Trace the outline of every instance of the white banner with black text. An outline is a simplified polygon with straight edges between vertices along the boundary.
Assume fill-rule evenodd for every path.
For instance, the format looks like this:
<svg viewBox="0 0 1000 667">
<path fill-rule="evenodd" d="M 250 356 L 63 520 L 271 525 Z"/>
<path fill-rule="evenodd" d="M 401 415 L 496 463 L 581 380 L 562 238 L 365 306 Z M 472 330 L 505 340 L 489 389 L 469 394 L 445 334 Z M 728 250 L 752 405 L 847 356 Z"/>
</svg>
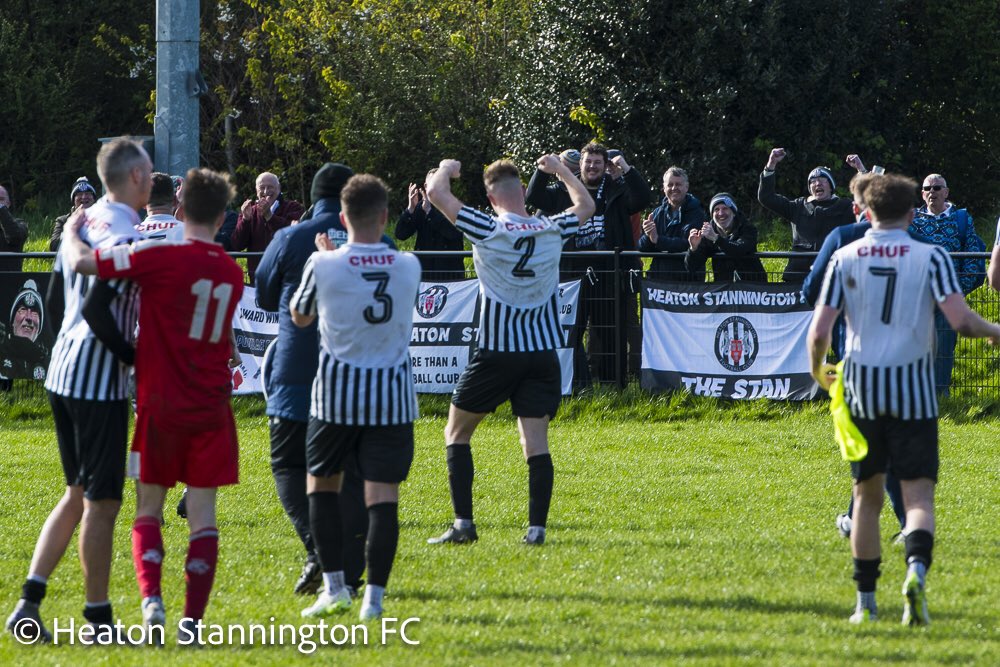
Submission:
<svg viewBox="0 0 1000 667">
<path fill-rule="evenodd" d="M 651 390 L 684 390 L 697 395 L 737 399 L 768 398 L 786 400 L 808 400 L 816 395 L 818 387 L 810 375 L 806 337 L 813 310 L 802 300 L 798 284 L 775 284 L 743 282 L 703 284 L 662 282 L 643 280 L 641 293 L 643 337 L 641 383 L 643 388 Z"/>
<path fill-rule="evenodd" d="M 418 393 L 451 393 L 467 364 L 474 349 L 478 330 L 478 309 L 479 283 L 475 280 L 421 283 L 414 312 L 414 323 L 411 335 L 410 350 L 414 382 Z M 261 309 L 256 302 L 255 289 L 247 285 L 233 319 L 233 329 L 242 361 L 233 371 L 233 388 L 235 395 L 263 392 L 261 373 L 263 358 L 268 345 L 278 334 L 278 314 Z M 559 284 L 560 318 L 567 340 L 571 340 L 576 326 L 580 281 Z M 562 394 L 570 394 L 573 378 L 572 348 L 562 348 L 558 352 L 562 369 Z"/>
<path fill-rule="evenodd" d="M 234 314 L 232 323 L 237 346 L 241 356 L 241 363 L 233 371 L 233 394 L 261 393 L 263 389 L 261 371 L 264 353 L 270 343 L 278 334 L 278 313 L 262 310 L 256 302 L 256 289 L 245 285 L 240 302 Z"/>
<path fill-rule="evenodd" d="M 479 283 L 475 280 L 453 282 L 421 283 L 416 305 L 410 348 L 414 381 L 418 393 L 451 393 L 470 359 L 478 333 L 479 307 Z M 580 280 L 559 284 L 560 319 L 567 340 L 572 340 L 571 336 L 576 325 Z M 563 347 L 558 352 L 562 369 L 562 391 L 564 395 L 571 393 L 573 376 L 572 349 Z"/>
</svg>

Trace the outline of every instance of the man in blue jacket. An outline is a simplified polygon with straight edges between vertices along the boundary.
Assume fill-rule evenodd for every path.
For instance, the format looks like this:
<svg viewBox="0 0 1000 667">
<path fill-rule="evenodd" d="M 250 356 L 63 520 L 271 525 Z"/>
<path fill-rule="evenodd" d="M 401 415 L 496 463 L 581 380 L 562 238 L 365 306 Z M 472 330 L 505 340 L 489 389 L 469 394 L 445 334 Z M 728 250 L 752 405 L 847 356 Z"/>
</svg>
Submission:
<svg viewBox="0 0 1000 667">
<path fill-rule="evenodd" d="M 638 249 L 643 252 L 671 253 L 653 258 L 647 277 L 664 280 L 689 281 L 696 280 L 685 268 L 685 253 L 689 248 L 688 238 L 691 231 L 700 229 L 708 217 L 699 200 L 689 192 L 689 180 L 687 172 L 679 167 L 670 166 L 663 175 L 663 187 L 664 197 L 660 205 L 647 217 L 642 226 L 643 233 L 638 242 Z"/>
<path fill-rule="evenodd" d="M 925 206 L 916 209 L 910 230 L 945 248 L 948 252 L 984 252 L 986 248 L 984 241 L 976 233 L 972 217 L 966 209 L 954 205 L 949 199 L 949 190 L 943 175 L 933 173 L 924 179 L 921 191 Z M 949 396 L 957 335 L 939 309 L 935 313 L 936 342 L 935 377 L 937 394 Z M 985 281 L 985 259 L 966 258 L 962 259 L 952 258 L 964 295 L 968 295 Z"/>
<path fill-rule="evenodd" d="M 267 248 L 256 271 L 257 300 L 260 308 L 279 313 L 279 334 L 268 351 L 263 374 L 270 431 L 272 471 L 280 500 L 309 555 L 295 587 L 296 594 L 314 594 L 322 582 L 322 574 L 310 532 L 306 477 L 305 445 L 312 383 L 317 370 L 319 342 L 316 323 L 301 329 L 292 323 L 288 303 L 299 285 L 306 260 L 316 251 L 315 239 L 316 233 L 327 233 L 336 246 L 346 242 L 347 232 L 340 220 L 340 191 L 354 171 L 340 163 L 327 163 L 315 175 L 311 190 L 312 208 L 300 223 L 280 230 Z M 348 463 L 345 474 L 340 506 L 344 537 L 345 580 L 357 590 L 364 567 L 364 548 L 368 527 L 362 482 L 355 465 Z"/>
</svg>

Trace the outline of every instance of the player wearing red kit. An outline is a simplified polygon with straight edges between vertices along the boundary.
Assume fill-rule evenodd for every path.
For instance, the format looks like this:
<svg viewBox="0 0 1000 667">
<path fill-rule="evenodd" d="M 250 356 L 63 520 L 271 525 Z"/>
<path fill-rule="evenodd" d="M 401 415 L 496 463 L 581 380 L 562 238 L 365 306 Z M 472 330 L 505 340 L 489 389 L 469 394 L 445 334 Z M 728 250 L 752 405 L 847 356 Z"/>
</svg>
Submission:
<svg viewBox="0 0 1000 667">
<path fill-rule="evenodd" d="M 238 482 L 238 451 L 236 429 L 230 402 L 231 386 L 230 361 L 234 355 L 230 322 L 243 290 L 243 270 L 212 240 L 224 218 L 225 208 L 235 192 L 227 177 L 205 169 L 189 170 L 186 182 L 186 223 L 183 243 L 143 242 L 111 252 L 92 252 L 72 233 L 72 260 L 79 273 L 96 273 L 101 279 L 128 278 L 139 286 L 142 301 L 136 357 L 137 402 L 135 449 L 142 451 L 140 466 L 139 507 L 132 533 L 134 561 L 143 601 L 143 618 L 148 625 L 162 627 L 166 619 L 160 590 L 161 568 L 164 553 L 159 519 L 167 489 L 179 482 L 189 485 L 188 520 L 191 532 L 186 565 L 187 591 L 182 631 L 203 616 L 214 578 L 218 552 L 215 506 L 216 488 Z"/>
</svg>

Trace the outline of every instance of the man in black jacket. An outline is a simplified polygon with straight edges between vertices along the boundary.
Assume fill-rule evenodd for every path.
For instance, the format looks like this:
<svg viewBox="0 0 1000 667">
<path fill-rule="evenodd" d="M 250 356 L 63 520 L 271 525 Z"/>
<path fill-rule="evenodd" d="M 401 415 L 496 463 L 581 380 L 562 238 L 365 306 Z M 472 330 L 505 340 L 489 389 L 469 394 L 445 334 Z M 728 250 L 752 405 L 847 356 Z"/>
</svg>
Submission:
<svg viewBox="0 0 1000 667">
<path fill-rule="evenodd" d="M 764 207 L 783 218 L 791 224 L 793 237 L 792 250 L 800 252 L 817 252 L 827 235 L 836 227 L 854 223 L 853 204 L 850 200 L 838 197 L 834 194 L 835 184 L 831 171 L 826 167 L 817 167 L 809 174 L 808 185 L 810 196 L 791 200 L 775 192 L 775 169 L 786 154 L 785 148 L 773 148 L 760 178 L 758 199 Z M 812 257 L 797 257 L 789 260 L 783 275 L 783 282 L 801 282 L 806 276 L 812 263 Z"/>
<path fill-rule="evenodd" d="M 453 225 L 431 204 L 425 193 L 426 186 L 420 187 L 410 182 L 408 196 L 408 205 L 402 212 L 396 224 L 395 235 L 398 240 L 405 240 L 416 234 L 414 250 L 419 251 L 460 251 L 464 249 L 462 233 Z M 421 256 L 422 281 L 460 280 L 465 277 L 464 258 L 460 256 Z M 427 172 L 425 183 L 437 169 Z"/>
<path fill-rule="evenodd" d="M 0 252 L 13 252 L 18 253 L 22 252 L 28 236 L 28 229 L 26 223 L 19 218 L 14 218 L 10 211 L 11 201 L 8 192 L 4 187 L 0 185 Z M 0 259 L 0 271 L 20 271 L 22 266 L 22 258 L 11 258 L 7 259 Z"/>
<path fill-rule="evenodd" d="M 757 246 L 757 229 L 739 209 L 729 193 L 723 192 L 715 195 L 710 202 L 711 220 L 704 223 L 700 229 L 692 230 L 689 236 L 690 250 L 684 255 L 688 271 L 700 280 L 704 280 L 707 258 L 712 257 L 713 282 L 729 282 L 740 280 L 759 282 L 768 282 L 765 270 L 760 259 L 756 254 Z"/>
<path fill-rule="evenodd" d="M 629 356 L 633 361 L 633 370 L 637 372 L 641 343 L 641 330 L 628 324 L 637 322 L 635 295 L 631 288 L 631 271 L 641 269 L 641 264 L 637 258 L 622 259 L 618 279 L 622 292 L 616 313 L 614 263 L 613 257 L 581 257 L 564 263 L 564 273 L 571 272 L 571 278 L 583 278 L 578 321 L 581 336 L 589 319 L 590 331 L 589 347 L 590 367 L 594 379 L 600 382 L 611 382 L 627 375 Z M 581 149 L 581 180 L 595 201 L 597 211 L 588 221 L 582 221 L 576 237 L 563 250 L 636 250 L 631 231 L 630 216 L 643 210 L 649 203 L 649 186 L 638 170 L 630 166 L 620 154 L 609 160 L 608 148 L 592 141 Z M 532 177 L 526 193 L 526 201 L 544 213 L 563 210 L 571 205 L 565 187 L 553 186 L 549 175 L 537 171 Z M 619 338 L 615 330 L 616 320 L 624 328 Z M 620 360 L 620 367 L 615 365 L 616 358 Z"/>
</svg>

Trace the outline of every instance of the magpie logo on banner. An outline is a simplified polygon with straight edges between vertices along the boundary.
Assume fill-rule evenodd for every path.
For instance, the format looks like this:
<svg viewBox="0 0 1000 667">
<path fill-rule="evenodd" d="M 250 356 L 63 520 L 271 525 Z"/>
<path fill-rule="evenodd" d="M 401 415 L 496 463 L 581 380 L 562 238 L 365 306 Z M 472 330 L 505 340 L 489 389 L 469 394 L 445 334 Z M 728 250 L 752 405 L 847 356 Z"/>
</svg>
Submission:
<svg viewBox="0 0 1000 667">
<path fill-rule="evenodd" d="M 449 291 L 447 287 L 436 283 L 418 294 L 416 308 L 418 315 L 425 319 L 432 319 L 438 315 L 444 308 L 446 304 Z"/>
<path fill-rule="evenodd" d="M 752 325 L 746 318 L 739 316 L 731 316 L 724 320 L 717 330 L 715 337 L 716 342 L 715 349 L 716 358 L 723 367 L 730 371 L 737 372 L 744 371 L 751 367 L 756 359 L 759 348 L 759 341 L 757 333 Z"/>
</svg>

